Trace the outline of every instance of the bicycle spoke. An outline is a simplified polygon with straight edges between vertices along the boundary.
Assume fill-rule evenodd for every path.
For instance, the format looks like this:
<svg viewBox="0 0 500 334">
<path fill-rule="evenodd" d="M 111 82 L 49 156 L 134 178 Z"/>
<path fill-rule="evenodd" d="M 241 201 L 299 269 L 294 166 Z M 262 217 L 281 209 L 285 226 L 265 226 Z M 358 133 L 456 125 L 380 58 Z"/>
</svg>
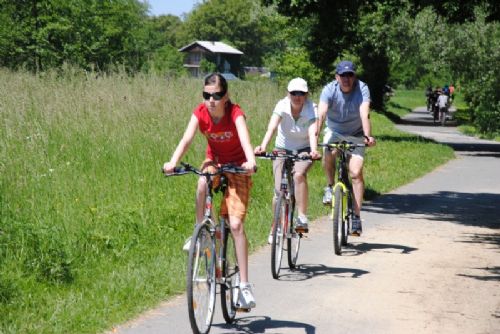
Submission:
<svg viewBox="0 0 500 334">
<path fill-rule="evenodd" d="M 271 251 L 271 264 L 272 274 L 273 278 L 278 279 L 279 275 L 281 264 L 284 242 L 284 233 L 286 233 L 284 227 L 286 222 L 287 216 L 287 206 L 286 199 L 280 195 L 276 201 L 276 206 L 274 218 L 273 239 Z"/>
<path fill-rule="evenodd" d="M 333 224 L 333 239 L 334 251 L 336 255 L 341 255 L 341 246 L 343 234 L 343 230 L 344 210 L 345 212 L 344 203 L 344 195 L 345 195 L 341 186 L 337 186 L 335 189 L 333 201 L 333 218 L 332 216 Z"/>
<path fill-rule="evenodd" d="M 223 316 L 227 324 L 228 323 L 232 323 L 236 315 L 236 304 L 238 300 L 239 287 L 240 279 L 233 237 L 227 227 L 225 234 L 223 248 L 224 246 L 223 257 L 223 262 L 222 275 L 224 279 L 224 282 L 221 286 L 221 303 Z"/>
<path fill-rule="evenodd" d="M 290 211 L 288 215 L 288 222 L 289 228 L 288 226 L 287 240 L 288 260 L 289 268 L 293 270 L 296 266 L 297 261 L 300 247 L 300 243 L 302 235 L 295 231 L 294 214 L 294 200 L 292 196 L 292 204 L 290 207 Z"/>
<path fill-rule="evenodd" d="M 189 255 L 188 264 L 187 283 L 188 310 L 191 326 L 194 332 L 199 333 L 208 333 L 213 317 L 216 291 L 215 286 L 215 260 L 214 243 L 206 224 L 200 224 L 195 230 L 192 239 L 192 243 Z"/>
</svg>

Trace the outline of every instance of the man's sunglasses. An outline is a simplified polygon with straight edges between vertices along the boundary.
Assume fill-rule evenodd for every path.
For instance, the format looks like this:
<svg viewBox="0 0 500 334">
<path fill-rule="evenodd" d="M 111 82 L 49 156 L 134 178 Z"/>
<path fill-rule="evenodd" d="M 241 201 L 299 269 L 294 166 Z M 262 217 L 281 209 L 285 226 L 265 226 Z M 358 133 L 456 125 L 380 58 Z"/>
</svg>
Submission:
<svg viewBox="0 0 500 334">
<path fill-rule="evenodd" d="M 355 74 L 351 72 L 347 72 L 339 75 L 342 77 L 353 77 L 354 75 Z"/>
<path fill-rule="evenodd" d="M 308 93 L 305 92 L 299 91 L 290 91 L 292 92 L 288 92 L 293 96 L 304 96 Z"/>
<path fill-rule="evenodd" d="M 222 99 L 226 93 L 227 92 L 223 91 L 213 93 L 209 93 L 204 91 L 203 94 L 203 98 L 206 100 L 210 100 L 210 99 L 212 96 L 215 101 L 218 101 Z"/>
</svg>

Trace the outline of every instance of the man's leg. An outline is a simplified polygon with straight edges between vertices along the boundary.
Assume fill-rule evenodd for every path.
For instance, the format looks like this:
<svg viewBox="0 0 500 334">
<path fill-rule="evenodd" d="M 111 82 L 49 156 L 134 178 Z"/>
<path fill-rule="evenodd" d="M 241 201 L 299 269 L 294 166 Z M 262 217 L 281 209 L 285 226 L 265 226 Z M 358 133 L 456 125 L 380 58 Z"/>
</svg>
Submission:
<svg viewBox="0 0 500 334">
<path fill-rule="evenodd" d="M 327 178 L 327 186 L 324 190 L 323 200 L 323 204 L 330 204 L 332 200 L 333 193 L 332 192 L 332 187 L 335 182 L 335 160 L 336 152 L 325 149 L 324 151 L 322 164 Z"/>
<path fill-rule="evenodd" d="M 354 197 L 354 207 L 355 215 L 360 216 L 360 214 L 364 193 L 364 188 L 363 165 L 364 160 L 361 156 L 353 155 L 349 162 L 349 169 L 352 182 L 353 193 Z"/>
</svg>

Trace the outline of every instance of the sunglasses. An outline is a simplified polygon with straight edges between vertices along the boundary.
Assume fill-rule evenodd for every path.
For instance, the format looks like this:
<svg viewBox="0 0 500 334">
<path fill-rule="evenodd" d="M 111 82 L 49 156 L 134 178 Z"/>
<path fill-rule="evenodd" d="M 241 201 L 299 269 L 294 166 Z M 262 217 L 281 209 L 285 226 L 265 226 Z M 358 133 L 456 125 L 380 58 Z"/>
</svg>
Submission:
<svg viewBox="0 0 500 334">
<path fill-rule="evenodd" d="M 292 92 L 288 92 L 293 96 L 304 96 L 308 93 L 305 92 L 299 91 L 290 91 Z"/>
<path fill-rule="evenodd" d="M 339 75 L 342 77 L 353 77 L 354 75 L 355 74 L 351 72 L 347 72 Z"/>
<path fill-rule="evenodd" d="M 210 100 L 211 96 L 215 101 L 218 101 L 222 99 L 226 93 L 227 92 L 223 91 L 213 93 L 209 93 L 204 91 L 203 94 L 203 98 L 206 100 Z"/>
</svg>

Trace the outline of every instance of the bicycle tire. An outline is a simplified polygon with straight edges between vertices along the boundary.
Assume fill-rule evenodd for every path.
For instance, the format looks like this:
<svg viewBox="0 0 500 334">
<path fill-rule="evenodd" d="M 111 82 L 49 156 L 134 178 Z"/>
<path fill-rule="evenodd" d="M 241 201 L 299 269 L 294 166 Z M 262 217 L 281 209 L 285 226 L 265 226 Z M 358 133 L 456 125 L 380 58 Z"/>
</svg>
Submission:
<svg viewBox="0 0 500 334">
<path fill-rule="evenodd" d="M 333 239 L 334 251 L 336 255 L 341 255 L 341 251 L 343 231 L 344 225 L 343 227 L 344 200 L 343 201 L 344 196 L 344 192 L 341 186 L 337 186 L 335 189 L 334 195 L 332 203 L 333 203 L 333 213 L 332 217 L 333 225 Z"/>
<path fill-rule="evenodd" d="M 223 242 L 223 252 L 222 275 L 224 281 L 221 285 L 221 301 L 222 313 L 225 321 L 228 325 L 233 322 L 235 318 L 237 310 L 236 304 L 239 296 L 239 292 L 240 274 L 236 254 L 234 240 L 231 234 L 230 229 L 226 227 Z"/>
<path fill-rule="evenodd" d="M 284 241 L 285 225 L 287 217 L 287 207 L 288 205 L 285 198 L 280 194 L 276 200 L 276 204 L 273 223 L 273 239 L 271 245 L 271 270 L 273 278 L 278 279 L 281 266 L 283 251 Z"/>
<path fill-rule="evenodd" d="M 352 192 L 348 190 L 346 194 L 344 194 L 343 210 L 342 217 L 343 217 L 342 222 L 342 233 L 341 244 L 342 246 L 346 246 L 348 241 L 348 237 L 350 233 L 350 229 L 353 212 Z"/>
<path fill-rule="evenodd" d="M 292 197 L 288 218 L 289 225 L 288 223 L 287 243 L 288 265 L 291 270 L 295 269 L 299 253 L 300 248 L 301 234 L 295 231 L 294 213 L 295 205 L 295 201 Z"/>
<path fill-rule="evenodd" d="M 215 264 L 215 241 L 209 229 L 209 223 L 207 222 L 197 225 L 191 239 L 191 245 L 188 258 L 187 279 L 187 291 L 188 311 L 190 323 L 193 333 L 198 334 L 205 334 L 209 332 L 213 318 L 216 295 Z"/>
</svg>

